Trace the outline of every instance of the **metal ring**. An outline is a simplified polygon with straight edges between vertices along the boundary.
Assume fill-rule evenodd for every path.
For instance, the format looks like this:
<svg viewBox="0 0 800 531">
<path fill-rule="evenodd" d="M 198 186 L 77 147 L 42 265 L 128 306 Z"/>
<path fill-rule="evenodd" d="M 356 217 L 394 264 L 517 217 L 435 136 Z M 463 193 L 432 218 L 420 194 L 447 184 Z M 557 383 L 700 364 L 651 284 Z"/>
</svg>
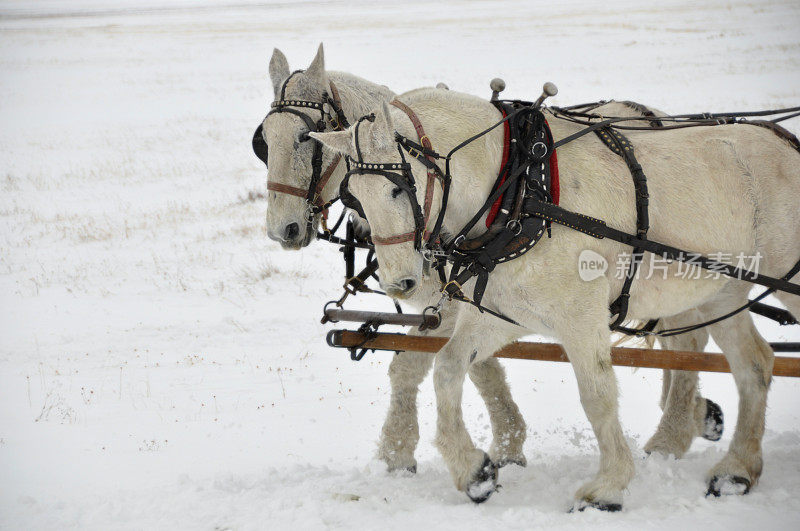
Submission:
<svg viewBox="0 0 800 531">
<path fill-rule="evenodd" d="M 340 321 L 332 319 L 328 317 L 327 316 L 327 311 L 329 304 L 333 304 L 341 308 L 341 306 L 339 306 L 338 302 L 334 300 L 331 300 L 326 303 L 323 308 L 323 318 L 327 321 L 325 322 L 337 323 Z"/>
<path fill-rule="evenodd" d="M 547 153 L 547 147 L 543 142 L 539 141 L 538 141 L 531 146 L 531 154 L 538 158 L 543 158 Z M 543 149 L 543 153 L 540 155 L 536 154 L 537 149 Z"/>
<path fill-rule="evenodd" d="M 441 315 L 439 312 L 439 308 L 431 305 L 426 307 L 422 312 L 423 318 L 429 315 L 436 316 L 437 320 L 435 324 L 428 326 L 424 320 L 422 325 L 418 328 L 422 331 L 428 329 L 432 330 L 437 328 L 440 326 L 442 319 Z M 426 313 L 430 310 L 430 314 Z"/>
<path fill-rule="evenodd" d="M 520 221 L 518 220 L 512 219 L 507 223 L 506 228 L 513 231 L 514 229 L 511 227 L 516 227 L 516 231 L 514 231 L 514 236 L 516 236 L 520 234 L 522 230 L 522 225 Z"/>
</svg>

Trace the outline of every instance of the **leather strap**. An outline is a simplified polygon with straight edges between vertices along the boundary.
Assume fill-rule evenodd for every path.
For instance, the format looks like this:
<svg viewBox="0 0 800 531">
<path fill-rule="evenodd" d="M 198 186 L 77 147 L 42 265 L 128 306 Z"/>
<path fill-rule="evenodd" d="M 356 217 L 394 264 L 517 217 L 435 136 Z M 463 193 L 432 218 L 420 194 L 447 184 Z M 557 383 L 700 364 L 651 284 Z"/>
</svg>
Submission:
<svg viewBox="0 0 800 531">
<path fill-rule="evenodd" d="M 337 153 L 331 163 L 326 169 L 321 176 L 316 190 L 317 198 L 320 202 L 322 200 L 321 196 L 324 189 L 333 173 L 341 160 L 342 155 Z"/>
<path fill-rule="evenodd" d="M 323 203 L 321 195 L 327 183 L 341 160 L 341 155 L 337 154 L 321 176 L 315 192 L 316 199 L 314 203 L 320 207 Z M 267 188 L 269 190 L 296 196 L 306 198 L 308 194 L 308 190 L 299 188 L 274 181 L 268 181 Z"/>
<path fill-rule="evenodd" d="M 305 199 L 307 195 L 307 189 L 303 189 L 281 183 L 279 183 L 272 181 L 268 181 L 267 185 L 267 189 L 273 191 L 286 194 L 304 198 Z"/>
<path fill-rule="evenodd" d="M 342 131 L 349 127 L 349 124 L 342 108 L 341 101 L 339 94 L 338 89 L 331 79 L 329 80 L 329 84 L 331 91 L 331 98 L 333 102 L 334 112 L 336 115 L 336 123 L 331 122 L 334 131 Z"/>
<path fill-rule="evenodd" d="M 634 147 L 625 136 L 611 127 L 606 127 L 595 131 L 597 135 L 608 148 L 622 158 L 628 167 L 634 181 L 637 218 L 637 236 L 641 239 L 645 239 L 649 228 L 649 215 L 648 211 L 649 197 L 645 175 L 634 154 Z M 644 255 L 644 251 L 641 247 L 635 246 L 624 282 L 620 294 L 610 305 L 610 313 L 617 316 L 610 326 L 612 330 L 619 328 L 627 317 L 628 306 L 632 284 Z"/>
<path fill-rule="evenodd" d="M 416 233 L 414 232 L 407 232 L 409 233 L 400 234 L 387 237 L 381 237 L 376 235 L 372 235 L 371 238 L 375 245 L 389 245 L 403 243 L 410 241 L 414 241 Z M 426 239 L 430 237 L 430 231 L 426 230 L 423 235 L 423 239 Z"/>
<path fill-rule="evenodd" d="M 412 109 L 402 102 L 396 99 L 394 99 L 389 103 L 401 110 L 408 116 L 414 127 L 418 136 L 421 145 L 428 151 L 432 151 L 432 145 L 420 121 Z M 434 170 L 428 167 L 427 174 L 427 180 L 423 211 L 424 228 L 427 232 L 427 227 L 430 216 L 432 205 L 435 181 L 437 176 Z M 425 158 L 435 165 L 435 159 L 429 155 L 425 155 Z"/>
<path fill-rule="evenodd" d="M 536 199 L 531 199 L 529 210 L 532 214 L 579 231 L 598 239 L 607 238 L 629 246 L 641 248 L 645 251 L 670 260 L 689 262 L 702 268 L 734 278 L 800 296 L 800 285 L 788 281 L 800 270 L 800 260 L 788 274 L 781 278 L 776 278 L 715 261 L 697 253 L 690 252 L 654 241 L 641 238 L 606 225 L 605 221 L 570 211 L 555 205 Z"/>
</svg>

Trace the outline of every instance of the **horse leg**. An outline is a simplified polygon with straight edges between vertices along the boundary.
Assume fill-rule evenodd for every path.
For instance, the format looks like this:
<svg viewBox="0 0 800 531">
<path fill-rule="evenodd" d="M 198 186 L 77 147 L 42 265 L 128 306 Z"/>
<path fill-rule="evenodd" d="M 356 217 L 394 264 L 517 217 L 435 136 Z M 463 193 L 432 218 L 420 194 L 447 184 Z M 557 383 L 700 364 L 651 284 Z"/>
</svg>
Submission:
<svg viewBox="0 0 800 531">
<path fill-rule="evenodd" d="M 691 371 L 665 371 L 661 403 L 663 414 L 656 432 L 643 448 L 648 454 L 653 452 L 680 457 L 688 450 L 694 437 L 701 436 L 710 440 L 719 440 L 723 427 L 721 410 L 717 404 L 700 396 L 698 389 L 698 373 Z M 658 338 L 663 348 L 672 350 L 703 351 L 708 340 L 708 332 L 703 328 L 680 335 Z M 702 317 L 695 309 L 663 320 L 662 329 L 677 327 L 702 322 Z"/>
<path fill-rule="evenodd" d="M 416 472 L 417 463 L 414 454 L 419 438 L 419 430 L 417 404 L 417 398 L 419 387 L 433 364 L 433 357 L 430 353 L 411 351 L 397 353 L 390 362 L 389 371 L 391 393 L 389 409 L 381 431 L 377 456 L 386 463 L 389 471 L 402 470 Z M 452 329 L 455 319 L 443 316 L 441 323 L 436 333 L 447 335 Z M 426 335 L 426 333 L 409 332 L 409 335 Z"/>
<path fill-rule="evenodd" d="M 429 353 L 419 352 L 402 352 L 395 355 L 389 367 L 391 394 L 389 410 L 382 428 L 378 449 L 378 458 L 386 462 L 389 471 L 404 470 L 415 472 L 417 464 L 414 454 L 419 438 L 418 414 L 416 401 L 419 387 L 432 365 L 433 358 Z"/>
<path fill-rule="evenodd" d="M 774 353 L 769 345 L 759 334 L 749 312 L 742 312 L 724 321 L 709 326 L 709 331 L 725 355 L 731 368 L 739 395 L 738 420 L 728 452 L 708 473 L 709 486 L 707 493 L 717 496 L 724 494 L 744 494 L 757 484 L 763 465 L 761 442 L 765 427 L 765 414 L 767 395 L 771 381 L 774 359 Z M 745 303 L 749 286 L 728 285 L 717 299 L 701 307 L 702 314 L 708 319 Z"/>
<path fill-rule="evenodd" d="M 527 462 L 522 450 L 526 435 L 526 425 L 518 408 L 511 395 L 507 382 L 504 368 L 496 358 L 490 357 L 483 361 L 471 364 L 469 368 L 469 376 L 486 404 L 492 428 L 493 440 L 489 453 L 491 459 L 499 468 L 511 463 L 526 467 Z"/>
<path fill-rule="evenodd" d="M 596 436 L 601 456 L 599 470 L 594 478 L 577 490 L 575 507 L 579 510 L 589 507 L 618 512 L 622 506 L 622 493 L 634 475 L 634 466 L 630 450 L 624 438 L 618 415 L 618 390 L 610 354 L 610 333 L 607 321 L 607 311 L 598 311 L 594 319 L 585 319 L 585 315 L 579 320 L 572 320 L 568 333 L 560 334 L 562 343 L 576 375 L 582 406 Z M 599 302 L 596 306 L 599 310 L 606 310 Z"/>
<path fill-rule="evenodd" d="M 659 404 L 662 411 L 665 409 L 667 401 L 669 394 L 669 390 L 671 385 L 671 381 L 672 371 L 668 369 L 663 369 L 662 374 L 662 391 L 661 398 Z"/>
<path fill-rule="evenodd" d="M 378 450 L 378 458 L 386 462 L 389 471 L 404 470 L 415 472 L 417 463 L 414 457 L 414 452 L 419 440 L 418 414 L 416 400 L 419 387 L 433 363 L 434 355 L 422 352 L 402 352 L 393 358 L 389 368 L 391 392 L 390 405 L 382 430 Z M 526 426 L 517 406 L 512 398 L 505 377 L 505 371 L 496 358 L 490 358 L 482 362 L 471 365 L 469 371 L 470 377 L 486 404 L 492 428 L 493 442 L 490 451 L 493 460 L 501 467 L 511 463 L 526 466 L 526 460 L 522 448 L 526 435 Z M 455 320 L 443 318 L 443 322 L 436 330 L 436 335 L 447 335 L 452 329 Z"/>
<path fill-rule="evenodd" d="M 519 331 L 511 332 L 501 326 L 485 327 L 478 326 L 484 318 L 469 306 L 461 309 L 451 340 L 436 354 L 433 378 L 437 404 L 437 429 L 435 442 L 448 468 L 457 489 L 465 492 L 476 504 L 485 501 L 495 490 L 497 478 L 497 467 L 485 452 L 475 447 L 464 424 L 462 410 L 462 397 L 464 380 L 471 364 L 484 362 L 500 348 L 518 337 Z"/>
</svg>

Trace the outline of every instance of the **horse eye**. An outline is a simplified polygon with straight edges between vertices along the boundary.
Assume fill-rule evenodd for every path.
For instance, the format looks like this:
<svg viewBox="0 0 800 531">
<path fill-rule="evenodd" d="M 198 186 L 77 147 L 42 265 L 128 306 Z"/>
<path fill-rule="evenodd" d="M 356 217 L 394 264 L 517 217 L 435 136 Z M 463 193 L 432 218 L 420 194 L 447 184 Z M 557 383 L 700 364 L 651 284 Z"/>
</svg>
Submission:
<svg viewBox="0 0 800 531">
<path fill-rule="evenodd" d="M 392 190 L 391 195 L 392 193 L 392 198 L 396 198 L 402 193 L 402 189 L 398 187 L 396 187 Z"/>
</svg>

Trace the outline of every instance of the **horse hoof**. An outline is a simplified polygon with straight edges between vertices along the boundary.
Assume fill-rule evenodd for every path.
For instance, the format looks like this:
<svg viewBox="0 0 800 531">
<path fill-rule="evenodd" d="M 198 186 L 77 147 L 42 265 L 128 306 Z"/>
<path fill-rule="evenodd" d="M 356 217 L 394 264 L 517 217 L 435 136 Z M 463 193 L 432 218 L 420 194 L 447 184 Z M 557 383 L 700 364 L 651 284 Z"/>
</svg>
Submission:
<svg viewBox="0 0 800 531">
<path fill-rule="evenodd" d="M 710 480 L 706 496 L 710 496 L 719 497 L 723 495 L 743 495 L 749 493 L 751 486 L 751 482 L 746 478 L 740 476 L 726 475 L 724 476 L 715 476 Z"/>
<path fill-rule="evenodd" d="M 577 512 L 582 512 L 588 508 L 606 512 L 618 512 L 622 510 L 622 504 L 618 503 L 604 502 L 593 501 L 591 502 L 584 500 L 578 502 L 570 509 L 569 513 L 574 513 L 577 508 Z"/>
<path fill-rule="evenodd" d="M 483 463 L 477 472 L 467 486 L 466 493 L 471 500 L 477 504 L 484 502 L 500 487 L 497 485 L 498 473 L 498 468 L 486 454 Z"/>
<path fill-rule="evenodd" d="M 523 455 L 518 457 L 508 458 L 504 458 L 500 460 L 496 463 L 497 469 L 502 468 L 508 465 L 513 464 L 522 467 L 527 467 L 527 460 Z"/>
<path fill-rule="evenodd" d="M 719 441 L 722 435 L 724 427 L 724 418 L 723 413 L 719 405 L 706 398 L 707 406 L 704 431 L 702 437 L 710 441 Z"/>
</svg>

